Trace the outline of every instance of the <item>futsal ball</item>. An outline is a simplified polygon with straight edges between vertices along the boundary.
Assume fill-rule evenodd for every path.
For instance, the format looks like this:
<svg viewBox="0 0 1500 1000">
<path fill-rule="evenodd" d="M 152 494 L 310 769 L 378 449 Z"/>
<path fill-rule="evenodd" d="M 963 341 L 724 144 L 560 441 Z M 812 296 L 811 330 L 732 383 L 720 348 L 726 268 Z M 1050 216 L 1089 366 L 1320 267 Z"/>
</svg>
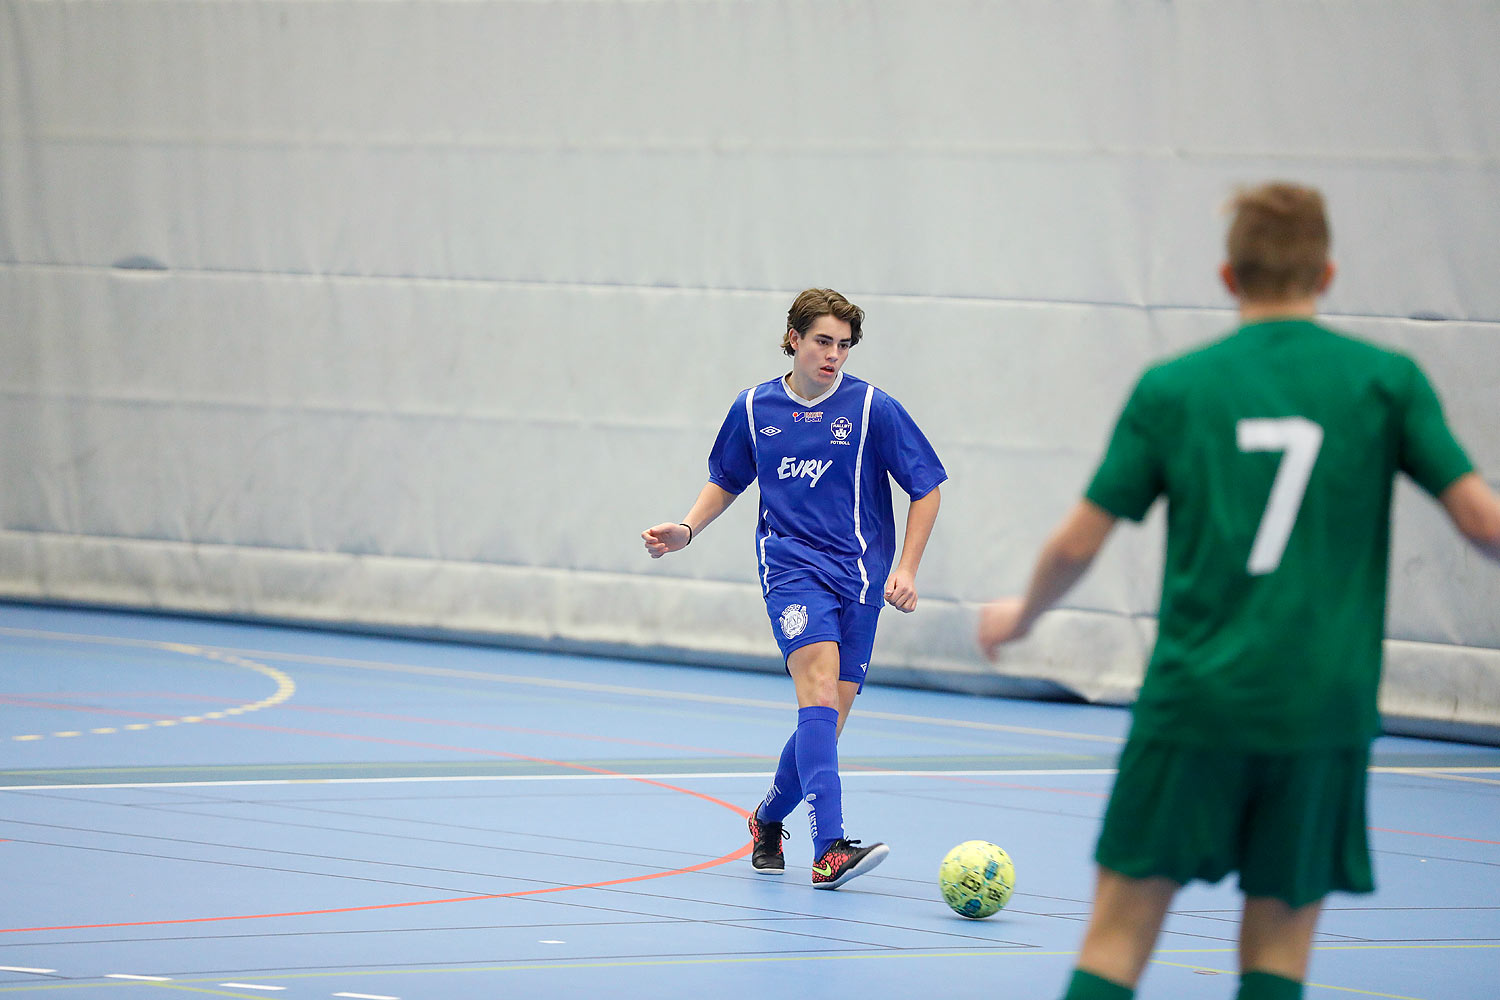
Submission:
<svg viewBox="0 0 1500 1000">
<path fill-rule="evenodd" d="M 991 916 L 1006 905 L 1013 891 L 1015 872 L 1013 863 L 1007 852 L 995 844 L 980 840 L 973 840 L 956 845 L 942 860 L 939 871 L 939 884 L 944 900 L 956 913 L 969 918 L 981 918 Z"/>
</svg>

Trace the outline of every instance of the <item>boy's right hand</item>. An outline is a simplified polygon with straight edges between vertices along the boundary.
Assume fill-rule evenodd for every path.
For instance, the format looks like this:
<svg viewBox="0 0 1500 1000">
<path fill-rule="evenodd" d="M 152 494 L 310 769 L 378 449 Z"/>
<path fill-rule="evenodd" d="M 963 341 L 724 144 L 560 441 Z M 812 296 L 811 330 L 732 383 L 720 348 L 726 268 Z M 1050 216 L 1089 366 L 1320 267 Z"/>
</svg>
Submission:
<svg viewBox="0 0 1500 1000">
<path fill-rule="evenodd" d="M 642 534 L 647 552 L 653 558 L 659 558 L 669 552 L 674 552 L 686 547 L 691 537 L 687 527 L 679 523 L 662 523 L 645 530 Z"/>
</svg>

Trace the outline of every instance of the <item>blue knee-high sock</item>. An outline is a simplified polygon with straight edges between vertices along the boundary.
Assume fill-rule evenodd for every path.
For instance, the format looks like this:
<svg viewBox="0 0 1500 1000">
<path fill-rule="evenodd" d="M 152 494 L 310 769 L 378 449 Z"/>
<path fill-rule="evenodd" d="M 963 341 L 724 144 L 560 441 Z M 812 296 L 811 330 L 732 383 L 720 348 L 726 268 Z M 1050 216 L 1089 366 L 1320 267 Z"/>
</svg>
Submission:
<svg viewBox="0 0 1500 1000">
<path fill-rule="evenodd" d="M 795 730 L 783 748 L 771 786 L 757 812 L 758 818 L 764 822 L 781 822 L 802 798 L 802 786 L 799 775 L 796 756 L 797 734 Z"/>
<path fill-rule="evenodd" d="M 837 750 L 837 710 L 831 707 L 813 706 L 798 709 L 795 758 L 801 780 L 803 796 L 808 805 L 811 834 L 814 844 L 813 859 L 820 857 L 831 843 L 844 836 Z"/>
</svg>

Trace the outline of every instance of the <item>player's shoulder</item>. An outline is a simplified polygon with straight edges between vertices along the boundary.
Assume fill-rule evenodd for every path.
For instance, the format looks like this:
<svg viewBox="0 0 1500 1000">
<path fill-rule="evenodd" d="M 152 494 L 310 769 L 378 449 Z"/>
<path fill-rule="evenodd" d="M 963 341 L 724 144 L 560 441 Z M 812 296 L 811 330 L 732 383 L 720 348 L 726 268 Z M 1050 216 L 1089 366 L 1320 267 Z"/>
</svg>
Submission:
<svg viewBox="0 0 1500 1000">
<path fill-rule="evenodd" d="M 1352 358 L 1360 359 L 1375 365 L 1384 365 L 1396 368 L 1407 368 L 1415 366 L 1416 362 L 1404 351 L 1319 322 L 1308 322 L 1307 325 L 1322 335 L 1322 343 L 1328 350 L 1342 352 Z"/>
<path fill-rule="evenodd" d="M 871 396 L 872 403 L 876 408 L 900 405 L 896 399 L 880 387 L 866 380 L 845 372 L 842 377 L 839 393 L 862 398 L 867 395 Z"/>
<path fill-rule="evenodd" d="M 736 405 L 743 405 L 747 397 L 757 402 L 785 394 L 781 391 L 782 379 L 778 376 L 766 380 L 741 390 L 736 397 Z"/>
<path fill-rule="evenodd" d="M 911 418 L 902 403 L 887 391 L 865 380 L 852 376 L 846 376 L 846 382 L 839 391 L 849 393 L 850 400 L 861 401 L 868 395 L 871 416 L 879 423 L 894 421 L 901 423 L 911 422 Z"/>
<path fill-rule="evenodd" d="M 1408 369 L 1416 364 L 1411 358 L 1397 349 L 1373 342 L 1313 320 L 1294 319 L 1248 324 L 1234 329 L 1207 343 L 1190 348 L 1155 363 L 1146 369 L 1146 375 L 1154 382 L 1170 382 L 1180 379 L 1196 379 L 1216 370 L 1237 369 L 1246 361 L 1265 357 L 1268 352 L 1288 346 L 1310 349 L 1333 360 L 1392 370 Z"/>
<path fill-rule="evenodd" d="M 1378 342 L 1317 322 L 1308 322 L 1301 325 L 1306 327 L 1310 350 L 1301 357 L 1303 363 L 1311 365 L 1344 382 L 1370 385 L 1389 398 L 1405 399 L 1418 382 L 1425 378 L 1420 366 L 1413 357 L 1396 347 Z"/>
<path fill-rule="evenodd" d="M 882 391 L 869 382 L 851 373 L 845 371 L 840 373 L 840 379 L 839 392 L 864 393 L 872 388 L 878 396 Z"/>
</svg>

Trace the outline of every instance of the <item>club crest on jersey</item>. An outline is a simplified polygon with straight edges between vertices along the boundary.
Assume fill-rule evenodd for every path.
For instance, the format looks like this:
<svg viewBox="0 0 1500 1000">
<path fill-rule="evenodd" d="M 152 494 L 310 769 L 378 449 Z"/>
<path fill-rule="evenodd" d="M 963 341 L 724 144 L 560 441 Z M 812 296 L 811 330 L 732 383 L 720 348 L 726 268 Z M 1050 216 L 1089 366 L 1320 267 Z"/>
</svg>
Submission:
<svg viewBox="0 0 1500 1000">
<path fill-rule="evenodd" d="M 823 411 L 795 411 L 792 415 L 794 423 L 819 423 L 822 421 Z"/>
<path fill-rule="evenodd" d="M 846 443 L 853 429 L 853 423 L 846 417 L 840 416 L 831 425 L 833 434 L 837 442 Z"/>
<path fill-rule="evenodd" d="M 760 429 L 760 433 L 769 437 L 781 433 L 780 428 L 773 426 L 767 426 Z"/>
<path fill-rule="evenodd" d="M 804 631 L 808 623 L 808 615 L 806 606 L 798 604 L 793 604 L 786 607 L 781 615 L 779 624 L 783 636 L 788 639 L 795 638 Z"/>
</svg>

